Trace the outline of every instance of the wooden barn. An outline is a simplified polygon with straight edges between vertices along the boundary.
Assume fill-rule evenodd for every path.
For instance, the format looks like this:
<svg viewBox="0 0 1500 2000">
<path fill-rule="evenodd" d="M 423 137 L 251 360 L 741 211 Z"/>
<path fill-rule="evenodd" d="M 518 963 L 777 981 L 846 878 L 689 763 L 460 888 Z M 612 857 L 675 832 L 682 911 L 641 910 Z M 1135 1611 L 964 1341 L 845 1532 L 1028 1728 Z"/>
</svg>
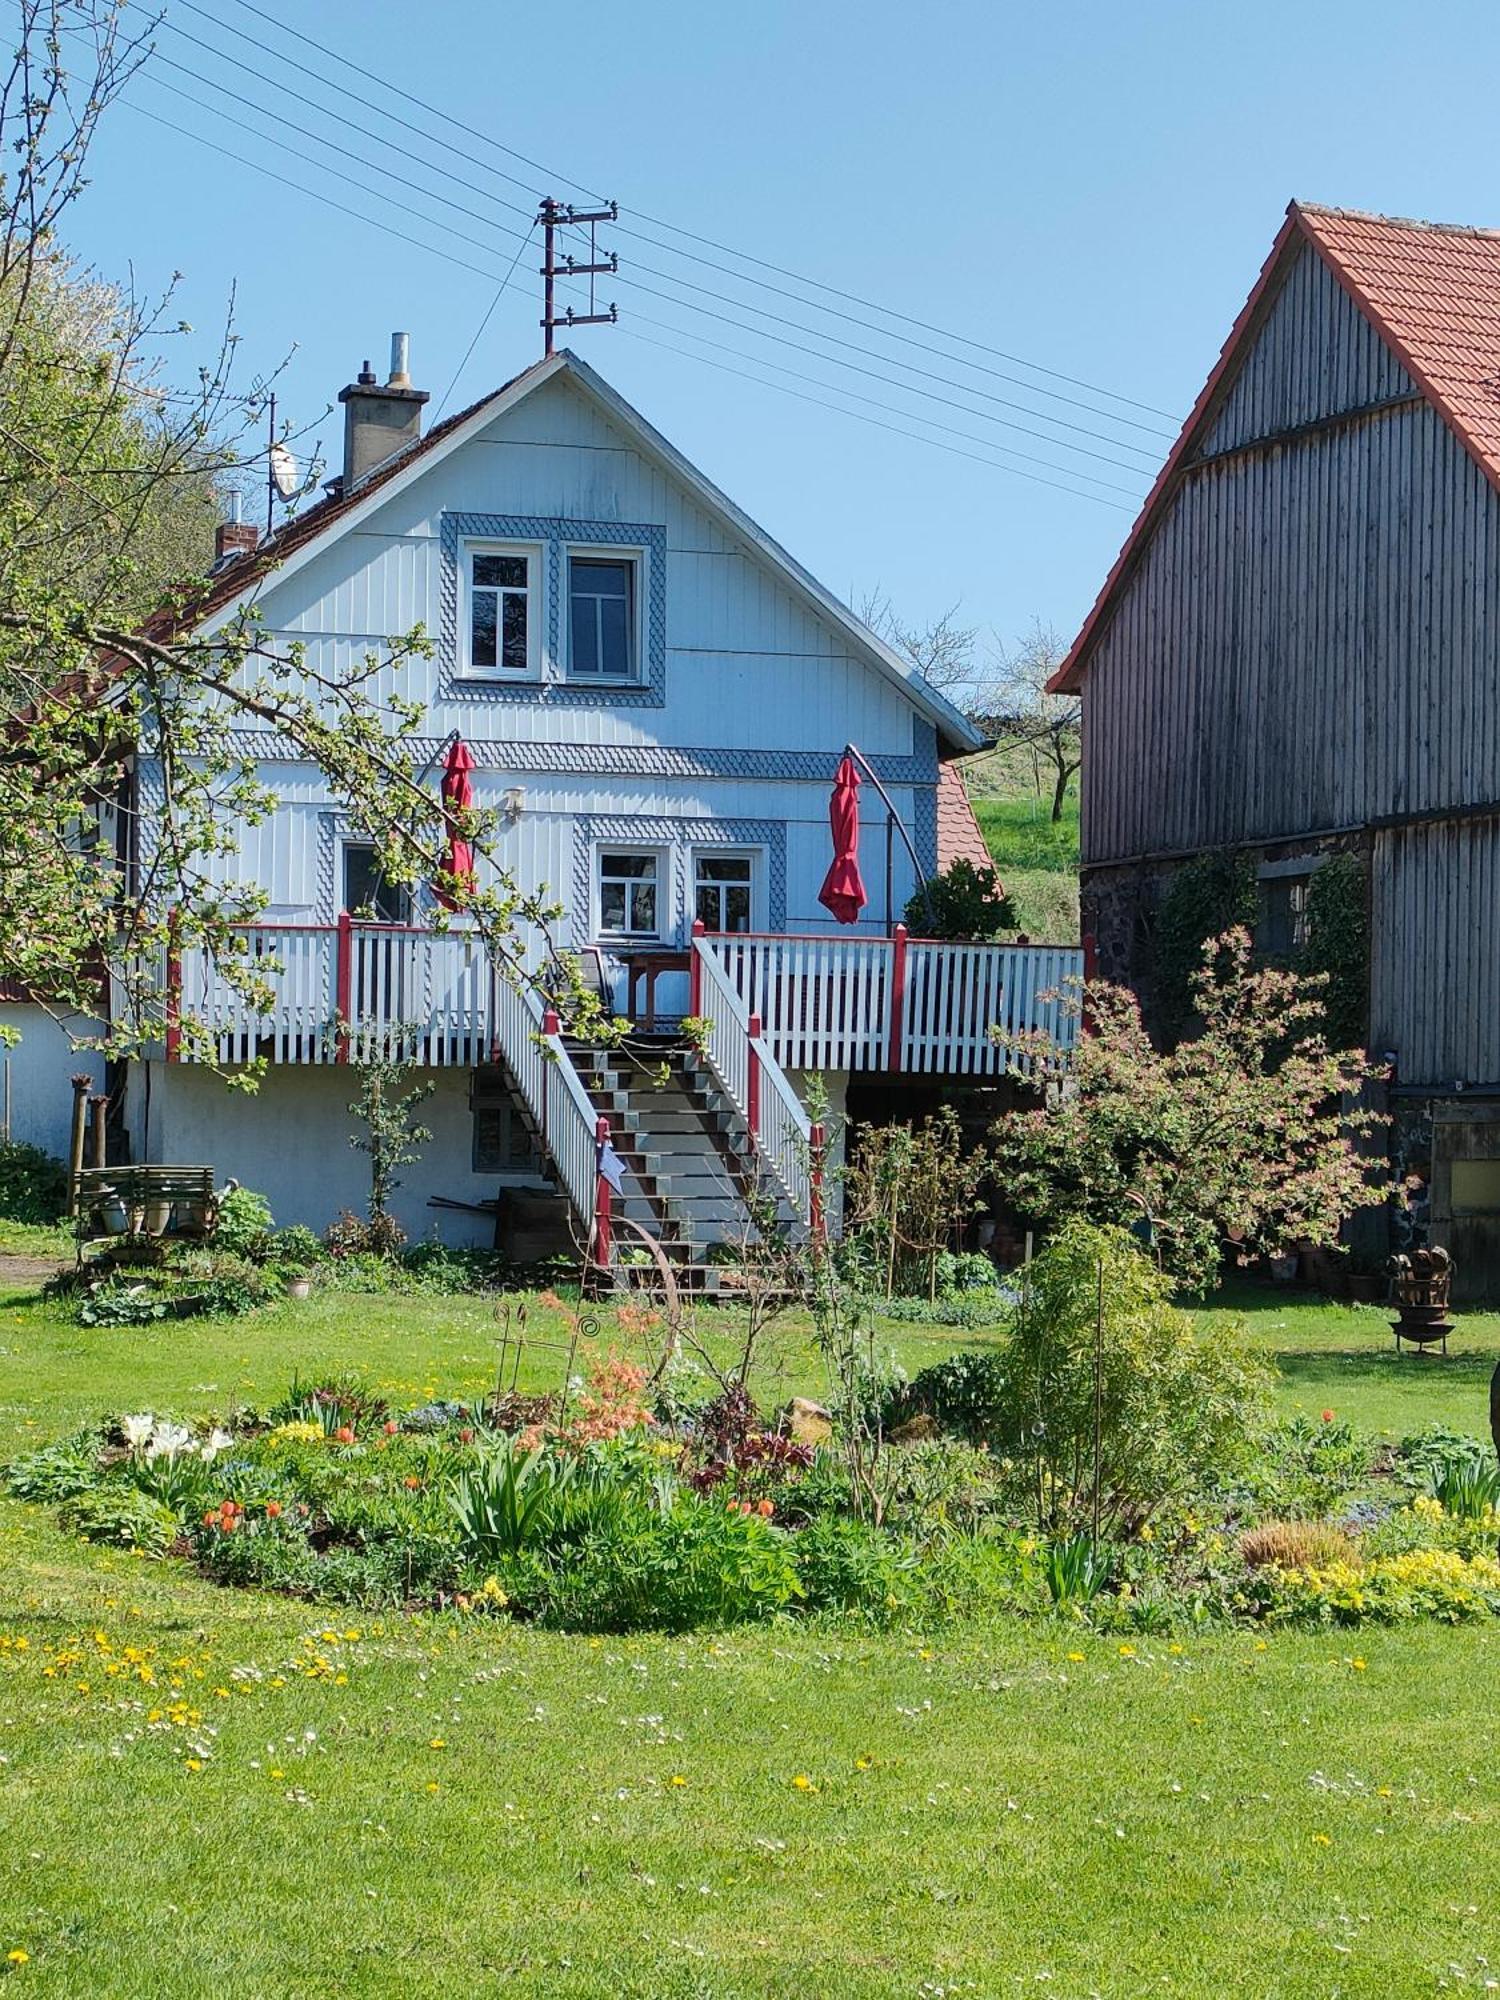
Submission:
<svg viewBox="0 0 1500 2000">
<path fill-rule="evenodd" d="M 1293 203 L 1255 287 L 1054 685 L 1083 692 L 1084 929 L 1095 937 L 1101 972 L 1150 987 L 1155 914 L 1176 870 L 1214 849 L 1237 856 L 1257 878 L 1263 942 L 1291 955 L 1302 945 L 1317 873 L 1339 854 L 1357 858 L 1368 940 L 1362 959 L 1368 1045 L 1394 1062 L 1392 1148 L 1401 1165 L 1429 1182 L 1417 1222 L 1454 1251 L 1463 1296 L 1500 1293 L 1500 269 L 1500 232 L 1401 220 Z"/>
</svg>

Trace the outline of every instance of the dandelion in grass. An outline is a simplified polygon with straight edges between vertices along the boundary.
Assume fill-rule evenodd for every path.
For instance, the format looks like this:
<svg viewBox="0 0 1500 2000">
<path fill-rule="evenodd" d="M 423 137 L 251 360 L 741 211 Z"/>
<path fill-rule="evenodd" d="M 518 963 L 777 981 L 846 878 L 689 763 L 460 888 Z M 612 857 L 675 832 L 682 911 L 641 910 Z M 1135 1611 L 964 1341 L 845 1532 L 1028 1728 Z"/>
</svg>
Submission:
<svg viewBox="0 0 1500 2000">
<path fill-rule="evenodd" d="M 791 1783 L 793 1788 L 801 1792 L 809 1793 L 815 1792 L 818 1788 L 807 1774 L 799 1773 L 792 1778 Z"/>
</svg>

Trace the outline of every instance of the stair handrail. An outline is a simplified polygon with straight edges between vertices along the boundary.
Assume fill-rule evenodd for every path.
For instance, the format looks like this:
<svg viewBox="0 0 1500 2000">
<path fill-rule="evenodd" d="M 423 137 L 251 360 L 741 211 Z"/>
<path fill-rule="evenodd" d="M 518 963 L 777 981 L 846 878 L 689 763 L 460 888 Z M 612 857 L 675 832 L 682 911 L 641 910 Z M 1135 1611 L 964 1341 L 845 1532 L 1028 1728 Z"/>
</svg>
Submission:
<svg viewBox="0 0 1500 2000">
<path fill-rule="evenodd" d="M 523 975 L 514 979 L 496 968 L 491 1013 L 494 1049 L 504 1062 L 533 1119 L 544 1150 L 556 1167 L 575 1211 L 591 1237 L 595 1223 L 598 1180 L 597 1114 L 562 1037 L 558 1019 Z"/>
<path fill-rule="evenodd" d="M 722 1091 L 744 1120 L 758 1159 L 778 1182 L 800 1223 L 812 1223 L 812 1128 L 800 1101 L 762 1033 L 759 1016 L 749 1013 L 708 941 L 701 919 L 693 926 L 691 983 L 693 1015 L 703 1024 L 700 1053 Z"/>
</svg>

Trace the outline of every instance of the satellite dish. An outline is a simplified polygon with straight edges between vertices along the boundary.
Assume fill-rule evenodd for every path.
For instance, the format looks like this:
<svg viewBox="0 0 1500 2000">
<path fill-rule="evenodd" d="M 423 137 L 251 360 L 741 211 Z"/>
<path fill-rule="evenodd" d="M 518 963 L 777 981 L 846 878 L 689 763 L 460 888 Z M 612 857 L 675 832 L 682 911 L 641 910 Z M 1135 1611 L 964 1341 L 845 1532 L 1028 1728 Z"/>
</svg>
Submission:
<svg viewBox="0 0 1500 2000">
<path fill-rule="evenodd" d="M 295 456 L 279 441 L 270 446 L 269 460 L 270 476 L 277 493 L 284 502 L 293 499 L 301 490 L 299 470 Z"/>
</svg>

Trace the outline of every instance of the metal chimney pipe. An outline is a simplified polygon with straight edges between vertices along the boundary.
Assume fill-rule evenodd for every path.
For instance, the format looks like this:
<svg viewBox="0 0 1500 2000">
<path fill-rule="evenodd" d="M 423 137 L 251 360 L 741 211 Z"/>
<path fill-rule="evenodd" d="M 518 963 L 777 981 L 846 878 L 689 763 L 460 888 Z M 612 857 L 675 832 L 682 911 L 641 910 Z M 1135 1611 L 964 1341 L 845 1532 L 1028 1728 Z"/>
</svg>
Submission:
<svg viewBox="0 0 1500 2000">
<path fill-rule="evenodd" d="M 409 335 L 404 332 L 394 332 L 391 337 L 391 362 L 388 386 L 405 388 L 410 387 L 409 364 Z"/>
</svg>

